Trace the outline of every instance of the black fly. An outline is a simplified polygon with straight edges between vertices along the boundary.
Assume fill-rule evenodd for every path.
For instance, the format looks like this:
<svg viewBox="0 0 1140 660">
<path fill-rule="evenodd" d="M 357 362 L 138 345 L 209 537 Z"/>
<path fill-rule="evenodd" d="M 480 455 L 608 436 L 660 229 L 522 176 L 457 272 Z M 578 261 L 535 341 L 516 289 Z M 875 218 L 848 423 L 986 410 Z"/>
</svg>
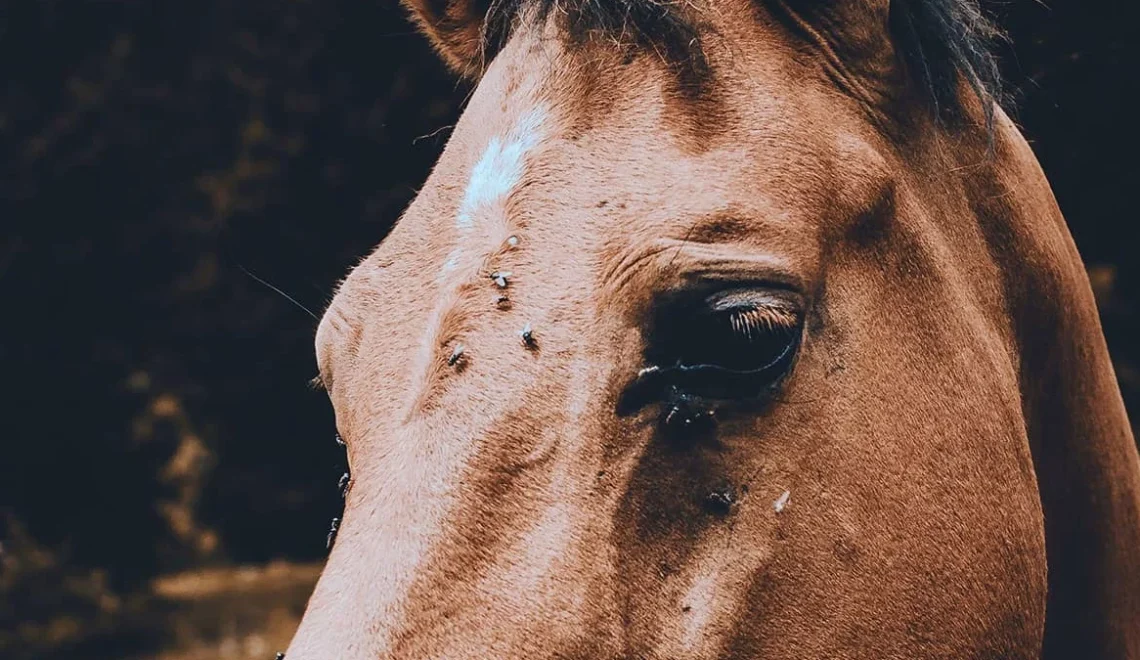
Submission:
<svg viewBox="0 0 1140 660">
<path fill-rule="evenodd" d="M 529 349 L 533 349 L 537 348 L 537 343 L 534 337 L 534 334 L 530 323 L 527 323 L 523 329 L 519 334 L 522 341 L 523 345 Z"/>
<path fill-rule="evenodd" d="M 709 428 L 715 424 L 715 411 L 699 398 L 685 393 L 673 387 L 667 399 L 662 421 L 666 427 L 672 431 L 695 431 Z"/>
<path fill-rule="evenodd" d="M 463 344 L 456 344 L 447 361 L 448 365 L 453 367 L 460 363 L 464 358 L 465 352 L 465 348 Z"/>
<path fill-rule="evenodd" d="M 711 513 L 723 516 L 731 512 L 732 508 L 738 501 L 736 494 L 732 488 L 727 486 L 710 492 L 705 496 L 703 504 L 705 509 Z"/>
<path fill-rule="evenodd" d="M 512 273 L 508 271 L 495 271 L 490 274 L 490 278 L 498 288 L 503 289 L 507 288 L 509 285 L 509 279 L 512 275 Z"/>
</svg>

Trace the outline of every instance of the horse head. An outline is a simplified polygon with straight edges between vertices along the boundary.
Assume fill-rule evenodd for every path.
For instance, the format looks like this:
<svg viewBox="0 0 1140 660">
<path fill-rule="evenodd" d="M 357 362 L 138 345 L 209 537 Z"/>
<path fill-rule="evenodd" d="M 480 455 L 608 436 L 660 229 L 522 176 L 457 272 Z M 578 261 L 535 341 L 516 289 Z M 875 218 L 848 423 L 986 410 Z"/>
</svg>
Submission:
<svg viewBox="0 0 1140 660">
<path fill-rule="evenodd" d="M 972 2 L 961 0 L 697 0 L 406 0 L 414 17 L 450 65 L 478 82 L 454 133 L 420 193 L 384 242 L 343 280 L 316 333 L 317 357 L 353 473 L 339 535 L 287 657 L 291 660 L 388 658 L 1063 657 L 1077 649 L 1097 657 L 1140 657 L 1140 467 L 1085 273 L 1057 205 L 1029 146 L 995 100 L 995 63 L 983 48 L 991 29 Z"/>
</svg>

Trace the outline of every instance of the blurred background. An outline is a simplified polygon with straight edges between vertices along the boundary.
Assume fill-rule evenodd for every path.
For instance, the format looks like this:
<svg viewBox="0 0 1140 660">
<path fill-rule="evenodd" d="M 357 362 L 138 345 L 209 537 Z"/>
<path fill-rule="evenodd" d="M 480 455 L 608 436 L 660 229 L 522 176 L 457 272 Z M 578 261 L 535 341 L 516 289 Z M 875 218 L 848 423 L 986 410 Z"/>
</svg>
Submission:
<svg viewBox="0 0 1140 660">
<path fill-rule="evenodd" d="M 286 645 L 323 559 L 329 519 L 340 513 L 337 479 L 345 468 L 326 397 L 311 390 L 313 317 L 256 279 L 268 281 L 319 314 L 339 277 L 381 240 L 414 194 L 449 135 L 467 88 L 447 74 L 392 0 L 197 0 L 190 2 L 12 0 L 0 7 L 0 385 L 0 655 L 7 659 L 268 658 Z M 1140 139 L 1134 125 L 1140 62 L 1133 37 L 1140 6 L 1125 3 L 1021 0 L 990 4 L 1012 41 L 1001 48 L 1012 108 L 1046 170 L 1090 270 L 1118 375 L 1134 420 L 1140 416 L 1140 281 L 1134 196 L 1140 176 Z"/>
</svg>

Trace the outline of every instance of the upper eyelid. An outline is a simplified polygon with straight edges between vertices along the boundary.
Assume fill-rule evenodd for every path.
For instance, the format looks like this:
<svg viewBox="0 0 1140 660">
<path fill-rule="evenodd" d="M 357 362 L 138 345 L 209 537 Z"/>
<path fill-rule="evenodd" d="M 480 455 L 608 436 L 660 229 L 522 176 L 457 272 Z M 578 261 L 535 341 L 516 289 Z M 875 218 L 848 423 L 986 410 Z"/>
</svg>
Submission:
<svg viewBox="0 0 1140 660">
<path fill-rule="evenodd" d="M 668 238 L 662 238 L 653 242 L 646 255 L 650 259 L 658 262 L 658 270 L 669 289 L 685 283 L 732 283 L 742 287 L 754 282 L 758 287 L 780 289 L 798 293 L 805 291 L 804 282 L 791 260 L 774 253 L 758 251 L 753 247 L 722 243 L 701 243 Z"/>
<path fill-rule="evenodd" d="M 671 238 L 659 238 L 625 254 L 615 265 L 604 272 L 601 285 L 605 297 L 619 302 L 636 317 L 645 312 L 645 306 L 652 307 L 660 297 L 686 290 L 706 289 L 710 294 L 719 289 L 740 288 L 766 289 L 775 292 L 785 292 L 804 308 L 808 305 L 808 287 L 797 266 L 792 260 L 776 254 L 761 252 L 752 247 L 720 243 L 697 243 Z M 630 307 L 628 301 L 639 301 Z"/>
<path fill-rule="evenodd" d="M 767 308 L 776 311 L 784 311 L 796 314 L 801 313 L 803 305 L 802 297 L 799 293 L 765 281 L 758 282 L 746 282 L 741 286 L 734 286 L 729 289 L 717 289 L 704 299 L 711 311 L 724 312 L 748 306 L 759 308 Z"/>
<path fill-rule="evenodd" d="M 718 284 L 729 284 L 741 288 L 751 287 L 781 290 L 800 295 L 805 291 L 803 279 L 795 272 L 787 261 L 775 255 L 727 251 L 714 246 L 701 245 L 686 249 L 686 263 L 681 264 L 680 277 L 688 282 L 713 285 Z"/>
</svg>

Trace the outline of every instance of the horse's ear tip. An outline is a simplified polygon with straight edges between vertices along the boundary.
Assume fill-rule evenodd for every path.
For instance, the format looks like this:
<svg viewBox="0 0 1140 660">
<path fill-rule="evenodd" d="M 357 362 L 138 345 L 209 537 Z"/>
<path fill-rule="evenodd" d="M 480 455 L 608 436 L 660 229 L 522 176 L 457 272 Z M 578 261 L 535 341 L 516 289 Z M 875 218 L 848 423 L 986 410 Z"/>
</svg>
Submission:
<svg viewBox="0 0 1140 660">
<path fill-rule="evenodd" d="M 473 80 L 478 78 L 482 70 L 481 64 L 484 50 L 483 33 L 484 16 L 478 9 L 478 3 L 466 2 L 459 0 L 400 0 L 402 5 L 410 14 L 413 21 L 449 69 L 459 77 Z"/>
</svg>

